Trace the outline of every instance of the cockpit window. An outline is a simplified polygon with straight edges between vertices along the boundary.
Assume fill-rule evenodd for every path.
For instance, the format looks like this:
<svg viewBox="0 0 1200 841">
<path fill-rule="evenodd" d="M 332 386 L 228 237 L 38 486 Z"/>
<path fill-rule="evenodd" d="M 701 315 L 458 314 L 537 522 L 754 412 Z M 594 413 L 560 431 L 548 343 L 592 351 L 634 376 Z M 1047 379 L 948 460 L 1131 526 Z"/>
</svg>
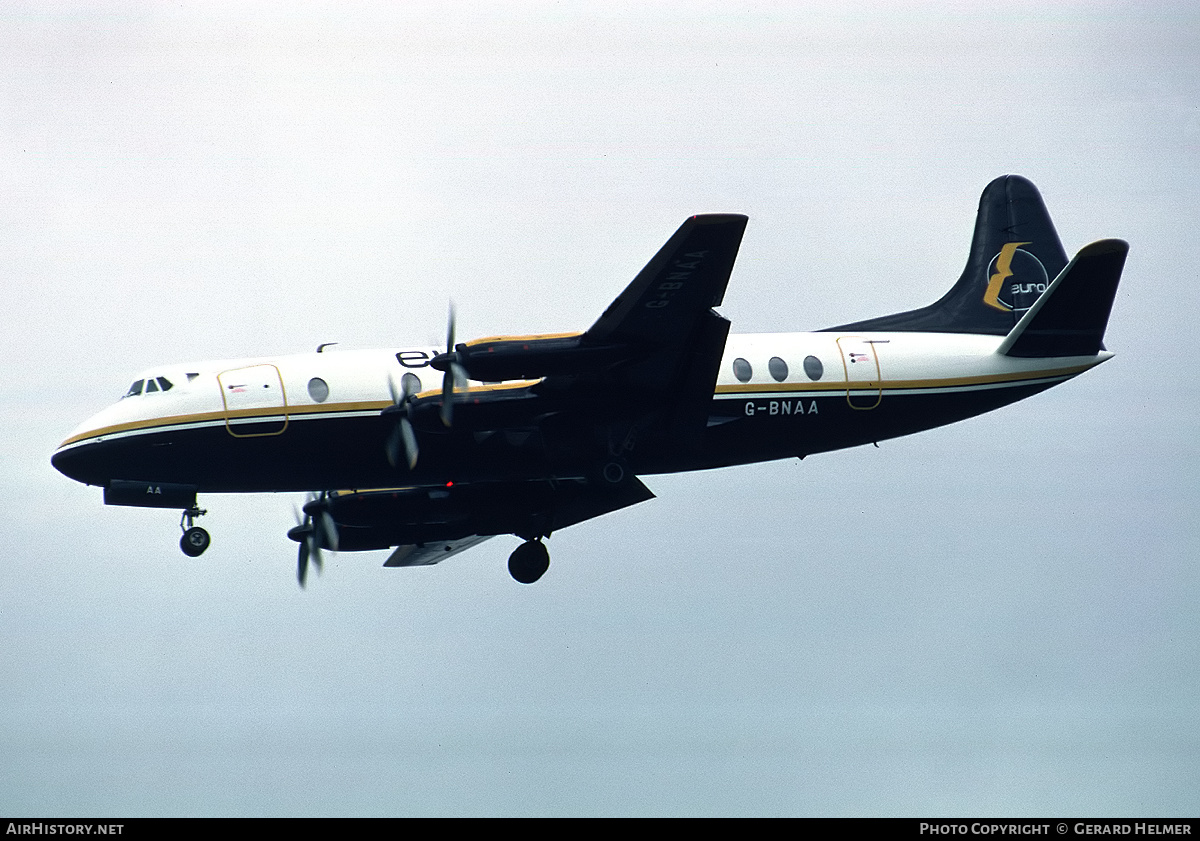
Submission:
<svg viewBox="0 0 1200 841">
<path fill-rule="evenodd" d="M 129 397 L 158 392 L 164 392 L 173 388 L 173 383 L 166 378 L 161 377 L 151 378 L 135 381 L 124 395 L 122 399 Z"/>
</svg>

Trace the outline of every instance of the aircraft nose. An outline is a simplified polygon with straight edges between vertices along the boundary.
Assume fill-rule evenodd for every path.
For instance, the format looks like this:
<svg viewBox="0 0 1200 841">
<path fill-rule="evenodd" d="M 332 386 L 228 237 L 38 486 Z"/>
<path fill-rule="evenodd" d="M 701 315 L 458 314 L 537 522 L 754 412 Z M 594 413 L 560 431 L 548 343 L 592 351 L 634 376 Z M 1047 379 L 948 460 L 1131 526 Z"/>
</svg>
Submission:
<svg viewBox="0 0 1200 841">
<path fill-rule="evenodd" d="M 106 479 L 99 474 L 95 460 L 87 451 L 86 447 L 61 447 L 51 456 L 51 465 L 66 476 L 76 481 L 90 485 L 103 485 Z"/>
</svg>

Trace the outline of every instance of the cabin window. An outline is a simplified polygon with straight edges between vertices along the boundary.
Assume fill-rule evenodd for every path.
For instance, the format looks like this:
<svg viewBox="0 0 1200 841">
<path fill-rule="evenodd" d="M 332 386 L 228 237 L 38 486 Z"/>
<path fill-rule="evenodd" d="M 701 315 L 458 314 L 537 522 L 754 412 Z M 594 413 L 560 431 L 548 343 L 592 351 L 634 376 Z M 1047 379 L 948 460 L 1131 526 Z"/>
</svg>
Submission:
<svg viewBox="0 0 1200 841">
<path fill-rule="evenodd" d="M 739 381 L 744 383 L 749 382 L 753 374 L 751 365 L 746 359 L 738 357 L 733 362 L 733 371 L 734 375 Z"/>
<path fill-rule="evenodd" d="M 769 359 L 768 366 L 769 373 L 776 382 L 782 382 L 787 379 L 789 371 L 787 364 L 782 358 L 776 356 Z"/>
<path fill-rule="evenodd" d="M 803 366 L 805 373 L 811 380 L 815 381 L 820 380 L 823 375 L 823 365 L 819 358 L 810 354 L 803 360 Z"/>
<path fill-rule="evenodd" d="M 310 396 L 314 402 L 321 403 L 325 401 L 329 395 L 329 388 L 326 382 L 322 378 L 314 377 L 308 382 L 307 389 Z"/>
<path fill-rule="evenodd" d="M 408 372 L 403 375 L 401 382 L 402 392 L 407 395 L 412 396 L 421 392 L 423 387 L 420 378 L 415 374 Z"/>
</svg>

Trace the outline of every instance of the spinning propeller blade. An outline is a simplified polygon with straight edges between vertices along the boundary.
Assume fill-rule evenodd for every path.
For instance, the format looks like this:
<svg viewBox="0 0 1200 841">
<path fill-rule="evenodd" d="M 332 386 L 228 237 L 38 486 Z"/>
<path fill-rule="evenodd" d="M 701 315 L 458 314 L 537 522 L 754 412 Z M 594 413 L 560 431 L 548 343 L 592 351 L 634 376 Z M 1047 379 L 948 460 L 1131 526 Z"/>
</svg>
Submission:
<svg viewBox="0 0 1200 841">
<path fill-rule="evenodd" d="M 447 334 L 447 356 L 451 357 L 451 361 L 443 375 L 442 400 L 440 415 L 443 425 L 450 429 L 453 419 L 453 404 L 456 399 L 456 388 L 461 387 L 466 380 L 466 374 L 465 370 L 458 360 L 458 353 L 455 346 L 455 327 L 456 317 L 454 307 L 452 303 L 449 312 Z"/>
<path fill-rule="evenodd" d="M 302 519 L 299 510 L 294 510 L 300 539 L 298 553 L 297 578 L 300 587 L 305 588 L 309 564 L 316 568 L 319 574 L 323 569 L 322 546 L 337 552 L 338 538 L 336 523 L 328 511 L 319 509 L 315 518 L 311 510 L 314 503 L 323 502 L 325 495 L 310 494 L 304 507 L 305 515 Z"/>
<path fill-rule="evenodd" d="M 399 413 L 400 417 L 386 442 L 385 450 L 390 466 L 395 467 L 398 463 L 401 449 L 405 456 L 405 460 L 410 470 L 416 467 L 418 456 L 418 444 L 409 416 L 411 401 L 419 388 L 418 381 L 415 375 L 405 374 L 401 381 L 401 387 L 397 389 L 394 379 L 389 373 L 388 382 L 389 392 L 393 402 L 393 407 L 386 411 Z"/>
</svg>

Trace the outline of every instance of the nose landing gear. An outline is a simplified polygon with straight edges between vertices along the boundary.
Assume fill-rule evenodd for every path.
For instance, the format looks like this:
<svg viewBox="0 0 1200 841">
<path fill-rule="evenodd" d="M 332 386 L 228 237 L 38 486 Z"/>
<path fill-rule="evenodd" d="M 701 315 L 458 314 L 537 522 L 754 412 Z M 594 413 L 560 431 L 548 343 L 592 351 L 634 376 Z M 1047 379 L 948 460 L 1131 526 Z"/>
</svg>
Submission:
<svg viewBox="0 0 1200 841">
<path fill-rule="evenodd" d="M 540 538 L 528 540 L 517 548 L 510 556 L 508 564 L 510 573 L 515 580 L 523 584 L 531 584 L 537 581 L 548 569 L 549 561 L 549 553 Z"/>
<path fill-rule="evenodd" d="M 190 557 L 198 557 L 209 547 L 211 540 L 208 532 L 204 529 L 194 525 L 195 518 L 204 515 L 206 511 L 193 506 L 184 510 L 181 519 L 180 526 L 183 532 L 180 542 L 180 547 L 184 554 Z"/>
</svg>

